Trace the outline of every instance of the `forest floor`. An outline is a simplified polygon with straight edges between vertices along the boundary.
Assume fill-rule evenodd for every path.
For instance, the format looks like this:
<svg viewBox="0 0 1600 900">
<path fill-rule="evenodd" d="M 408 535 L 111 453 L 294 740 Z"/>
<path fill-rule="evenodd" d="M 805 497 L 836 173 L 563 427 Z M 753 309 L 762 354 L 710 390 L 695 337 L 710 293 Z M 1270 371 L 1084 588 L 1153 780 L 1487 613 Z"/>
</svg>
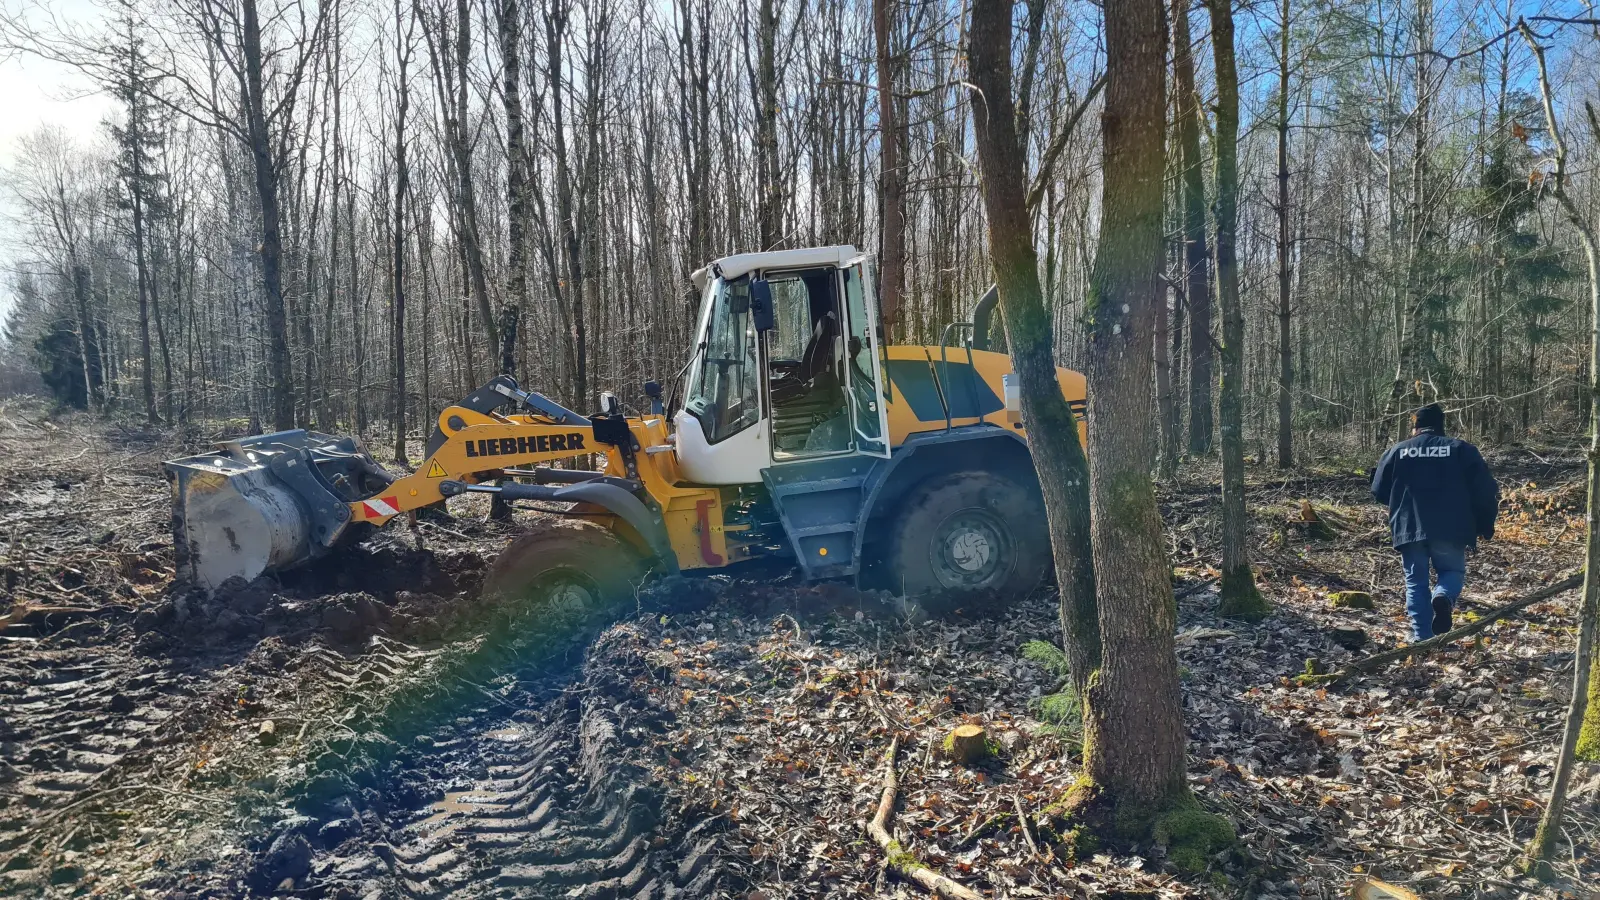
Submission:
<svg viewBox="0 0 1600 900">
<path fill-rule="evenodd" d="M 1180 606 L 1179 644 L 1192 786 L 1204 805 L 1233 819 L 1242 841 L 1199 874 L 1180 874 L 1160 846 L 1068 851 L 1033 821 L 1076 777 L 1073 733 L 1042 721 L 1041 702 L 1062 680 L 1020 653 L 1027 640 L 1060 641 L 1052 596 L 1042 594 L 1002 608 L 923 609 L 839 585 L 805 585 L 789 570 L 756 570 L 649 585 L 631 615 L 554 641 L 542 635 L 535 611 L 493 607 L 477 597 L 484 566 L 511 534 L 466 507 L 452 520 L 392 529 L 328 562 L 205 598 L 174 584 L 161 460 L 210 444 L 216 432 L 177 437 L 6 403 L 0 415 L 0 895 L 407 897 L 925 897 L 890 872 L 862 827 L 882 790 L 884 749 L 899 735 L 899 795 L 891 829 L 922 862 L 989 897 L 1341 896 L 1365 873 L 1432 897 L 1600 897 L 1600 767 L 1579 767 L 1556 885 L 1519 879 L 1512 864 L 1540 814 L 1571 677 L 1574 595 L 1560 596 L 1491 627 L 1480 640 L 1324 690 L 1294 685 L 1310 658 L 1329 668 L 1405 638 L 1399 571 L 1379 508 L 1366 501 L 1365 461 L 1251 472 L 1253 553 L 1276 615 L 1255 627 L 1216 619 L 1213 585 L 1219 503 L 1213 464 L 1197 463 L 1161 493 Z M 1463 614 L 1468 617 L 1574 570 L 1581 555 L 1583 493 L 1580 457 L 1518 450 L 1491 455 L 1504 492 L 1500 535 L 1472 559 Z M 944 759 L 937 746 L 955 724 L 982 723 L 993 738 L 994 758 L 970 768 Z M 1330 591 L 1370 590 L 1376 610 L 1333 608 Z M 1332 530 L 1319 537 L 1296 523 L 1305 501 Z M 1354 626 L 1371 641 L 1353 654 L 1329 636 Z"/>
</svg>

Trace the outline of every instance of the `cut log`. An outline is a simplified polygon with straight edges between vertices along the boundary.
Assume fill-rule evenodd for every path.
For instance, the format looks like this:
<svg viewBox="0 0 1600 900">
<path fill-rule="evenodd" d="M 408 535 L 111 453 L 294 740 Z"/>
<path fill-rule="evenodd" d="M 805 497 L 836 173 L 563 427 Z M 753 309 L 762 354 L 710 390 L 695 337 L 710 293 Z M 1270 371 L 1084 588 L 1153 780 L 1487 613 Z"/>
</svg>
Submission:
<svg viewBox="0 0 1600 900">
<path fill-rule="evenodd" d="M 1301 675 L 1296 680 L 1303 686 L 1320 685 L 1341 681 L 1357 675 L 1372 672 L 1398 661 L 1425 654 L 1459 640 L 1482 632 L 1495 622 L 1534 604 L 1581 586 L 1584 573 L 1580 570 L 1555 583 L 1540 589 L 1524 597 L 1491 610 L 1475 621 L 1429 639 L 1372 655 L 1355 661 L 1341 670 L 1324 675 Z"/>
<path fill-rule="evenodd" d="M 986 758 L 989 754 L 986 730 L 982 726 L 974 724 L 963 724 L 952 730 L 944 740 L 943 749 L 949 758 L 964 765 L 972 765 Z"/>
</svg>

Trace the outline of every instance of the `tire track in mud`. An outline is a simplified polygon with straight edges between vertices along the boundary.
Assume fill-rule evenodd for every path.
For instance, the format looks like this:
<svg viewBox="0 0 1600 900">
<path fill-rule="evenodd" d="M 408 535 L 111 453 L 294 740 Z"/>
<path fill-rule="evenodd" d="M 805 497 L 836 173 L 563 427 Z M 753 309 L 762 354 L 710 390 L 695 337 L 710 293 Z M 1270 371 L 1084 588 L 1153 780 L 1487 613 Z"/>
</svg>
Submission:
<svg viewBox="0 0 1600 900">
<path fill-rule="evenodd" d="M 659 730 L 669 713 L 638 688 L 655 680 L 636 630 L 624 624 L 597 640 L 579 677 L 536 710 L 478 709 L 419 736 L 396 760 L 385 780 L 383 824 L 316 861 L 322 886 L 338 894 L 342 885 L 358 896 L 370 895 L 377 868 L 384 893 L 418 900 L 487 897 L 639 898 L 643 900 L 716 896 L 725 875 L 717 859 L 719 820 L 688 822 L 669 808 L 668 796 L 653 783 L 648 735 Z"/>
<path fill-rule="evenodd" d="M 127 659 L 95 649 L 66 649 L 33 654 L 26 658 L 0 663 L 0 790 L 0 889 L 41 873 L 30 871 L 45 861 L 33 855 L 35 830 L 42 823 L 63 814 L 88 795 L 125 786 L 117 783 L 126 764 L 144 759 L 166 740 L 165 729 L 176 714 L 171 708 L 175 696 L 191 696 L 195 693 L 189 679 L 152 667 L 130 667 Z M 95 835 L 75 831 L 55 843 L 70 849 L 92 841 Z M 64 865 L 49 874 L 55 882 L 75 880 L 74 866 Z"/>
<path fill-rule="evenodd" d="M 228 731 L 255 733 L 261 716 L 219 716 L 214 712 L 237 704 L 235 686 L 266 672 L 291 672 L 280 690 L 291 694 L 298 686 L 333 685 L 345 692 L 378 695 L 420 675 L 438 653 L 379 638 L 360 656 L 348 657 L 316 643 L 285 661 L 270 652 L 248 659 L 230 678 L 181 672 L 151 660 L 140 661 L 94 647 L 38 651 L 22 659 L 0 661 L 0 894 L 28 894 L 49 885 L 66 887 L 82 879 L 93 856 L 126 835 L 124 824 L 147 828 L 183 809 L 153 809 L 141 796 L 169 798 L 186 793 L 211 794 L 210 780 L 237 784 L 261 769 L 268 746 L 235 736 L 226 752 L 222 748 Z M 184 739 L 209 734 L 208 744 L 227 759 L 216 773 L 189 772 Z M 142 808 L 138 822 L 121 813 L 109 817 L 95 813 L 102 801 L 115 809 Z"/>
</svg>

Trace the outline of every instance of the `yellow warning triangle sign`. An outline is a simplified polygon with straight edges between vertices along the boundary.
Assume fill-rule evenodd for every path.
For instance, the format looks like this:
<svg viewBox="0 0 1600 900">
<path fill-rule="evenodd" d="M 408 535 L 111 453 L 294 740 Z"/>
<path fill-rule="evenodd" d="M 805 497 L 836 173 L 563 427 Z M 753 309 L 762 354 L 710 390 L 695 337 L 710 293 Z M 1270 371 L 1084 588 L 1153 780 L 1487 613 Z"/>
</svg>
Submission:
<svg viewBox="0 0 1600 900">
<path fill-rule="evenodd" d="M 432 460 L 426 476 L 432 478 L 440 478 L 447 477 L 447 473 L 437 460 Z"/>
</svg>

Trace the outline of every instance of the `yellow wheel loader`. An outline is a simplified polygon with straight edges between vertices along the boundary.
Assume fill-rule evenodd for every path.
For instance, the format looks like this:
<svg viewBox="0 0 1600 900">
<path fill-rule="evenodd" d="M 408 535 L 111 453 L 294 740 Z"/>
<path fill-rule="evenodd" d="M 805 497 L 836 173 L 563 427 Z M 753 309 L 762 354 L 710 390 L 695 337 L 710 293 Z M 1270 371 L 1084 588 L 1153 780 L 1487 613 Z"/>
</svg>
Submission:
<svg viewBox="0 0 1600 900">
<path fill-rule="evenodd" d="M 728 256 L 693 274 L 702 299 L 692 357 L 684 371 L 681 408 L 647 383 L 651 414 L 627 417 L 612 394 L 602 394 L 600 412 L 586 417 L 500 376 L 440 413 L 421 465 L 410 475 L 394 478 L 352 440 L 303 431 L 279 432 L 222 444 L 216 452 L 166 463 L 173 494 L 176 553 L 181 573 L 210 591 L 232 577 L 250 578 L 318 558 L 405 514 L 470 493 L 486 493 L 570 516 L 581 524 L 540 527 L 512 542 L 491 568 L 487 591 L 542 594 L 586 606 L 620 600 L 645 573 L 721 569 L 754 558 L 790 558 L 808 579 L 864 578 L 897 592 L 976 591 L 1021 594 L 1049 576 L 1051 558 L 1043 505 L 1026 442 L 1009 357 L 984 349 L 994 290 L 979 303 L 973 322 L 948 325 L 937 346 L 883 346 L 869 261 L 848 245 Z M 1062 368 L 1057 375 L 1063 394 L 1082 418 L 1085 393 L 1082 375 Z M 599 471 L 556 468 L 552 463 L 597 455 Z"/>
</svg>

